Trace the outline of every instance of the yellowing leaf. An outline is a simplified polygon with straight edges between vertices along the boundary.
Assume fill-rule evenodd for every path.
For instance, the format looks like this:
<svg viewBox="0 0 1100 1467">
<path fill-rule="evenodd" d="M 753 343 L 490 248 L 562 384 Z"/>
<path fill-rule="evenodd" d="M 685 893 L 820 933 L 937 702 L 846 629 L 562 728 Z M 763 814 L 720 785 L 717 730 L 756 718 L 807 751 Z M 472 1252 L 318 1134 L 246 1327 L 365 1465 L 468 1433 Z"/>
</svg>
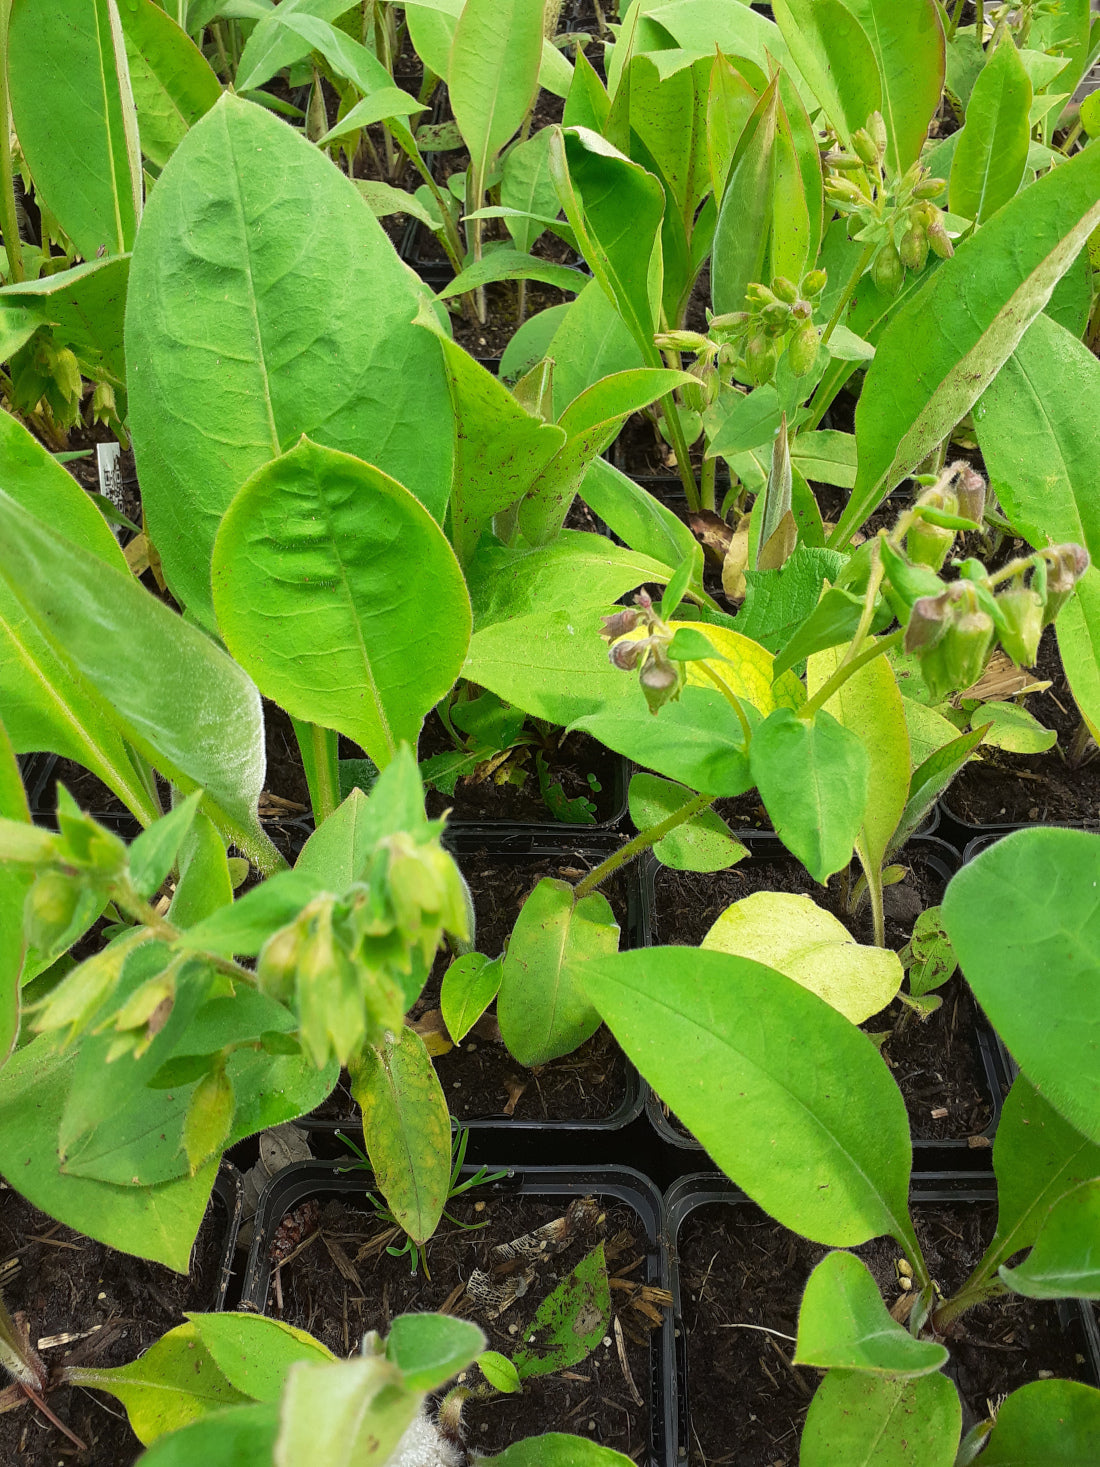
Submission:
<svg viewBox="0 0 1100 1467">
<path fill-rule="evenodd" d="M 881 1011 L 895 997 L 904 975 L 897 954 L 887 949 L 858 945 L 841 922 L 806 896 L 780 892 L 757 892 L 731 905 L 719 916 L 700 946 L 761 962 L 808 988 L 856 1024 Z"/>
</svg>

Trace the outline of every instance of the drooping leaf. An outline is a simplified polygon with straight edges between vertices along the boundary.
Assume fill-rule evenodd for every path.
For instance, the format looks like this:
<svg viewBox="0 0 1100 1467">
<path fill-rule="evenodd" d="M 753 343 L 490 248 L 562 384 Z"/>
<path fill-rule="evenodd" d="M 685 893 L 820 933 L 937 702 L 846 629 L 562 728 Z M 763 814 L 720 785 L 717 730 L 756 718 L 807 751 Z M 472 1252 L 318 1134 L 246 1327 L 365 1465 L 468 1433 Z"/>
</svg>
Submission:
<svg viewBox="0 0 1100 1467">
<path fill-rule="evenodd" d="M 258 106 L 227 95 L 191 130 L 170 159 L 151 198 L 132 263 L 126 329 L 133 437 L 149 526 L 171 587 L 196 618 L 213 627 L 209 564 L 218 525 L 235 494 L 250 476 L 308 434 L 325 447 L 361 457 L 409 488 L 437 520 L 442 520 L 451 471 L 453 430 L 437 343 L 411 324 L 425 292 L 393 253 L 391 244 L 355 187 L 317 149 Z"/>
<path fill-rule="evenodd" d="M 218 1368 L 235 1389 L 258 1401 L 278 1401 L 290 1365 L 300 1361 L 320 1363 L 336 1358 L 321 1342 L 307 1332 L 275 1319 L 247 1313 L 226 1312 L 206 1314 L 189 1314 L 189 1328 L 196 1334 Z"/>
<path fill-rule="evenodd" d="M 191 126 L 217 102 L 222 90 L 216 75 L 188 34 L 153 0 L 116 0 L 123 31 L 138 121 L 142 153 L 161 169 Z"/>
<path fill-rule="evenodd" d="M 653 845 L 653 854 L 662 864 L 673 869 L 706 872 L 728 869 L 749 854 L 748 849 L 732 835 L 726 822 L 712 810 L 705 810 L 678 827 Z M 629 791 L 630 817 L 639 831 L 644 831 L 669 818 L 693 798 L 693 792 L 684 786 L 639 771 L 631 779 Z"/>
<path fill-rule="evenodd" d="M 1013 1268 L 1001 1266 L 999 1276 L 1012 1292 L 1041 1299 L 1100 1298 L 1100 1252 L 1096 1246 L 1100 1233 L 1100 1179 L 1094 1178 L 1079 1185 L 1059 1198 L 1043 1221 L 1033 1247 L 1022 1263 Z"/>
<path fill-rule="evenodd" d="M 350 1066 L 353 1094 L 362 1111 L 365 1142 L 377 1183 L 400 1226 L 419 1244 L 431 1236 L 438 1224 L 448 1195 L 450 1172 L 450 1120 L 444 1095 L 422 1039 L 406 1026 L 398 1035 L 389 1037 L 381 1047 L 369 1047 Z"/>
</svg>

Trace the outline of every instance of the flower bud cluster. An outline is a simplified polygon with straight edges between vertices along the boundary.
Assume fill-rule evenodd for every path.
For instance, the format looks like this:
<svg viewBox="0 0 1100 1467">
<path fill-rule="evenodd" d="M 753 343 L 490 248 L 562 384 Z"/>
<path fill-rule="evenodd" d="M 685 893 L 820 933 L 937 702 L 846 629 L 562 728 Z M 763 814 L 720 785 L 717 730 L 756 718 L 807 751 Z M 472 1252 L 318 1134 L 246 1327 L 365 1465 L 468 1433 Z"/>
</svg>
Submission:
<svg viewBox="0 0 1100 1467">
<path fill-rule="evenodd" d="M 903 650 L 918 657 L 925 682 L 933 698 L 940 700 L 977 682 L 996 643 L 1018 666 L 1034 666 L 1043 627 L 1052 622 L 1089 566 L 1088 553 L 1076 543 L 1052 546 L 1020 559 L 993 575 L 975 558 L 958 561 L 959 579 L 946 584 L 939 575 L 959 531 L 980 523 L 984 511 L 986 486 L 981 476 L 964 463 L 955 463 L 918 497 L 912 509 L 902 517 L 906 526 L 904 551 L 883 531 L 878 544 L 885 574 L 883 592 L 905 630 Z"/>
<path fill-rule="evenodd" d="M 655 715 L 664 704 L 679 699 L 685 680 L 684 663 L 668 658 L 667 650 L 676 630 L 661 620 L 648 594 L 643 590 L 634 599 L 639 610 L 628 608 L 604 619 L 600 634 L 609 644 L 609 659 L 614 667 L 627 671 L 638 670 L 639 682 L 651 713 Z"/>
<path fill-rule="evenodd" d="M 921 272 L 931 251 L 943 259 L 954 253 L 944 222 L 943 212 L 932 203 L 946 188 L 946 180 L 933 177 L 917 162 L 900 177 L 888 176 L 884 164 L 887 139 L 882 116 L 875 112 L 866 125 L 851 135 L 852 150 L 831 149 L 824 154 L 826 196 L 836 210 L 849 218 L 849 238 L 876 246 L 870 266 L 871 279 L 884 295 L 895 296 L 903 287 L 906 271 Z"/>
<path fill-rule="evenodd" d="M 445 932 L 464 942 L 472 937 L 472 910 L 467 887 L 451 856 L 438 843 L 441 822 L 430 822 L 419 835 L 402 832 L 380 839 L 368 860 L 365 878 L 339 897 L 323 893 L 307 905 L 294 921 L 271 936 L 260 954 L 256 977 L 265 992 L 296 1009 L 302 1046 L 320 1068 L 333 1056 L 343 1064 L 365 1045 L 375 1044 L 400 1026 L 407 1005 L 406 990 L 421 985 Z"/>
</svg>

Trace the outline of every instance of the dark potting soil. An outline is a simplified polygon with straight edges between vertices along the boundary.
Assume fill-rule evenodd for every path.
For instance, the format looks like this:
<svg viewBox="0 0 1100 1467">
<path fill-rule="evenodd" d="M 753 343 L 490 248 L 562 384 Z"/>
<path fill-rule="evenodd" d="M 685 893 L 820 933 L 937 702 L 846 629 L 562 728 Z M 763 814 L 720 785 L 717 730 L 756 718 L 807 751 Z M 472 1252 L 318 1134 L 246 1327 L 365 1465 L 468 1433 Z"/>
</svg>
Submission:
<svg viewBox="0 0 1100 1467">
<path fill-rule="evenodd" d="M 822 1372 L 791 1365 L 803 1285 L 814 1267 L 829 1250 L 784 1229 L 750 1203 L 704 1205 L 688 1215 L 678 1240 L 683 1325 L 687 1336 L 690 1430 L 687 1461 L 695 1467 L 735 1462 L 741 1467 L 795 1467 L 804 1419 Z M 972 1310 L 958 1320 L 945 1341 L 952 1355 L 946 1373 L 953 1374 L 964 1404 L 964 1428 L 986 1417 L 1005 1394 L 1046 1372 L 1062 1378 L 1088 1379 L 1085 1364 L 1060 1326 L 1056 1304 L 1008 1295 Z M 979 1260 L 995 1228 L 996 1210 L 991 1204 L 917 1204 L 913 1220 L 929 1270 L 946 1294 L 959 1288 Z M 894 1264 L 903 1256 L 894 1240 L 882 1238 L 853 1250 L 870 1267 L 889 1307 L 902 1294 Z"/>
<path fill-rule="evenodd" d="M 1044 631 L 1034 677 L 1052 683 L 1048 691 L 1029 695 L 1023 703 L 1041 724 L 1056 731 L 1059 741 L 1045 753 L 1024 756 L 981 746 L 950 787 L 943 804 L 957 820 L 974 825 L 1009 823 L 1070 824 L 1100 822 L 1100 758 L 1094 745 L 1085 759 L 1074 768 L 1070 761 L 1073 741 L 1081 720 L 1061 664 L 1053 626 Z"/>
<path fill-rule="evenodd" d="M 166 1332 L 184 1322 L 183 1311 L 211 1311 L 216 1301 L 224 1240 L 225 1213 L 212 1203 L 197 1237 L 188 1276 L 108 1248 L 60 1224 L 33 1207 L 16 1192 L 6 1189 L 0 1192 L 0 1264 L 14 1258 L 18 1268 L 3 1275 L 4 1300 L 12 1314 L 24 1316 L 32 1344 L 61 1334 L 86 1335 L 52 1348 L 38 1347 L 45 1362 L 54 1370 L 65 1364 L 94 1368 L 123 1365 L 136 1358 Z M 131 1430 L 123 1406 L 112 1396 L 61 1385 L 47 1394 L 48 1406 L 87 1446 L 82 1452 L 28 1403 L 0 1416 L 0 1461 L 13 1467 L 128 1467 L 144 1450 Z"/>
<path fill-rule="evenodd" d="M 994 1116 L 974 1029 L 979 1012 L 970 990 L 958 973 L 940 989 L 943 1005 L 922 1023 L 898 1000 L 860 1026 L 872 1035 L 890 1031 L 881 1050 L 905 1098 L 913 1137 L 941 1141 L 981 1136 Z M 854 918 L 845 910 L 840 874 L 831 878 L 824 888 L 815 883 L 794 858 L 769 860 L 762 857 L 709 876 L 659 869 L 655 882 L 655 942 L 697 946 L 722 912 L 732 903 L 756 891 L 783 891 L 807 895 L 845 924 L 859 943 L 872 943 L 871 915 L 866 902 Z M 943 899 L 943 876 L 916 854 L 910 863 L 903 850 L 900 862 L 910 867 L 905 882 L 885 888 L 886 945 L 898 951 L 907 942 L 918 914 Z"/>
<path fill-rule="evenodd" d="M 339 1356 L 354 1355 L 366 1330 L 387 1334 L 395 1316 L 408 1312 L 439 1311 L 474 1320 L 486 1333 L 490 1348 L 510 1356 L 539 1304 L 599 1241 L 603 1240 L 609 1275 L 617 1279 L 612 1291 L 613 1321 L 603 1341 L 589 1357 L 559 1374 L 526 1380 L 521 1394 L 467 1401 L 462 1418 L 468 1445 L 481 1451 L 496 1452 L 519 1439 L 554 1430 L 588 1437 L 638 1460 L 648 1444 L 649 1332 L 661 1318 L 658 1309 L 642 1291 L 646 1240 L 634 1210 L 620 1203 L 577 1225 L 566 1249 L 540 1261 L 523 1294 L 496 1314 L 490 1311 L 507 1300 L 518 1265 L 494 1263 L 491 1251 L 567 1214 L 568 1199 L 537 1200 L 484 1190 L 470 1192 L 447 1209 L 464 1223 L 487 1224 L 473 1232 L 444 1221 L 425 1249 L 431 1278 L 410 1272 L 408 1259 L 385 1253 L 396 1235 L 370 1211 L 330 1201 L 319 1210 L 319 1231 L 299 1254 L 273 1273 L 267 1311 L 315 1334 Z M 491 1273 L 491 1295 L 472 1300 L 465 1289 L 474 1268 Z M 474 1388 L 484 1383 L 479 1371 L 470 1368 L 458 1381 Z M 621 1329 L 625 1368 L 616 1342 Z"/>
<path fill-rule="evenodd" d="M 546 776 L 551 786 L 558 786 L 564 799 L 584 798 L 589 804 L 588 819 L 577 822 L 597 824 L 612 819 L 618 812 L 620 758 L 590 736 L 580 732 L 563 736 L 561 728 L 548 728 L 540 743 L 520 747 L 492 773 L 486 767 L 458 780 L 453 795 L 428 787 L 426 809 L 433 818 L 450 809 L 452 820 L 550 823 L 556 818 L 541 792 L 537 763 L 538 755 L 546 762 Z M 421 761 L 455 747 L 434 710 L 426 720 L 418 750 Z M 528 724 L 528 732 L 537 737 L 540 730 Z"/>
<path fill-rule="evenodd" d="M 503 1046 L 492 1007 L 460 1044 L 435 1059 L 436 1070 L 452 1116 L 461 1121 L 486 1118 L 577 1120 L 610 1117 L 626 1097 L 627 1060 L 605 1026 L 575 1052 L 530 1070 L 519 1064 Z M 477 920 L 477 950 L 492 956 L 503 951 L 521 906 L 540 879 L 547 875 L 577 883 L 593 864 L 581 857 L 566 861 L 479 852 L 457 858 L 472 892 Z M 440 953 L 424 991 L 409 1014 L 421 1031 L 445 1033 L 439 1013 L 441 983 L 451 957 Z M 358 1113 L 344 1080 L 313 1114 L 316 1119 L 350 1120 L 358 1130 Z M 614 876 L 602 888 L 626 937 L 628 914 L 625 882 Z"/>
</svg>

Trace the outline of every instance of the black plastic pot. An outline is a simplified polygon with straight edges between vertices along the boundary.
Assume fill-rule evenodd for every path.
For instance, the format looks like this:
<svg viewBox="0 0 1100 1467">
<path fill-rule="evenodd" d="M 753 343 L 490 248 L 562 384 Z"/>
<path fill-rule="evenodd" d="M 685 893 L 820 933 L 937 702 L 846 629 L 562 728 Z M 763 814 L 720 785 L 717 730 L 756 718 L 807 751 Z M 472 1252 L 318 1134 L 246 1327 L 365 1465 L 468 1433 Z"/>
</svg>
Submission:
<svg viewBox="0 0 1100 1467">
<path fill-rule="evenodd" d="M 665 1194 L 665 1221 L 671 1264 L 671 1284 L 675 1321 L 673 1345 L 674 1359 L 666 1362 L 665 1377 L 666 1390 L 665 1419 L 668 1430 L 666 1456 L 668 1467 L 684 1467 L 688 1460 L 691 1435 L 691 1388 L 680 1259 L 680 1237 L 684 1223 L 697 1208 L 719 1203 L 746 1209 L 763 1220 L 764 1214 L 721 1173 L 700 1172 L 683 1176 Z M 941 1204 L 959 1205 L 988 1204 L 996 1202 L 996 1188 L 992 1181 L 978 1181 L 967 1173 L 947 1171 L 915 1179 L 910 1193 L 913 1206 Z M 1093 1384 L 1100 1384 L 1100 1332 L 1093 1306 L 1084 1300 L 1057 1301 L 1058 1318 L 1076 1355 L 1084 1361 L 1083 1371 Z M 791 1278 L 791 1288 L 800 1294 L 806 1279 Z M 807 1382 L 812 1388 L 814 1372 L 807 1371 Z M 790 1355 L 793 1347 L 784 1340 L 783 1349 Z M 945 1373 L 952 1374 L 950 1363 Z"/>
<path fill-rule="evenodd" d="M 578 1159 L 578 1144 L 621 1131 L 641 1116 L 644 1103 L 642 1082 L 633 1067 L 624 1059 L 624 1094 L 611 1113 L 601 1117 L 570 1119 L 511 1117 L 496 1113 L 462 1119 L 462 1126 L 470 1132 L 470 1158 L 480 1160 L 489 1155 L 506 1155 L 522 1162 L 563 1162 Z M 591 868 L 624 844 L 624 839 L 612 836 L 595 837 L 590 833 L 584 846 L 565 840 L 553 841 L 539 828 L 518 829 L 505 835 L 488 826 L 479 830 L 449 830 L 444 841 L 462 867 L 465 859 L 480 857 L 510 871 L 551 860 L 565 861 L 578 869 Z M 627 908 L 620 946 L 625 949 L 648 945 L 651 922 L 650 893 L 637 862 L 621 869 Z M 341 1145 L 335 1132 L 343 1132 L 358 1141 L 362 1135 L 358 1110 L 340 1118 L 301 1117 L 296 1123 L 308 1132 L 314 1151 L 328 1155 Z M 606 1148 L 600 1148 L 600 1159 L 606 1159 Z"/>
<path fill-rule="evenodd" d="M 215 1302 L 212 1307 L 215 1312 L 226 1308 L 234 1271 L 234 1263 L 237 1238 L 242 1216 L 243 1200 L 243 1181 L 241 1173 L 230 1159 L 223 1157 L 217 1173 L 212 1191 L 212 1201 L 225 1213 L 225 1236 Z"/>
<path fill-rule="evenodd" d="M 504 1178 L 481 1189 L 478 1195 L 507 1194 L 543 1199 L 560 1198 L 565 1201 L 588 1196 L 626 1204 L 634 1210 L 647 1239 L 643 1281 L 662 1289 L 669 1288 L 669 1276 L 661 1195 L 647 1177 L 629 1168 L 613 1166 L 586 1169 L 512 1166 Z M 290 1166 L 273 1178 L 261 1195 L 239 1308 L 266 1313 L 273 1268 L 270 1254 L 274 1235 L 285 1215 L 307 1200 L 352 1202 L 362 1198 L 364 1207 L 373 1179 L 363 1170 L 341 1172 L 335 1164 L 300 1163 Z M 636 1381 L 640 1393 L 649 1397 L 649 1446 L 644 1467 L 664 1467 L 667 1430 L 663 1408 L 669 1393 L 663 1370 L 673 1354 L 673 1325 L 671 1313 L 651 1338 L 648 1381 Z M 498 1158 L 492 1169 L 501 1170 L 507 1164 Z M 563 1423 L 557 1429 L 570 1431 L 575 1424 Z"/>
<path fill-rule="evenodd" d="M 990 1121 L 976 1140 L 968 1138 L 955 1139 L 913 1138 L 914 1170 L 919 1174 L 956 1171 L 971 1174 L 990 1171 L 992 1142 L 1009 1082 L 1002 1063 L 1002 1048 L 996 1034 L 979 1011 L 974 1033 L 982 1073 L 983 1087 L 990 1106 Z M 664 1146 L 674 1148 L 686 1163 L 689 1156 L 705 1157 L 704 1148 L 690 1134 L 674 1125 L 654 1091 L 646 1085 L 645 1113 Z M 947 883 L 958 867 L 958 857 L 952 848 L 937 838 L 923 835 L 913 837 L 904 849 L 912 856 L 918 856 Z M 795 862 L 775 835 L 741 831 L 737 834 L 753 852 L 748 859 Z M 651 860 L 646 871 L 651 883 L 659 867 Z M 660 942 L 660 933 L 655 930 L 655 938 Z M 650 898 L 655 912 L 655 896 Z"/>
<path fill-rule="evenodd" d="M 33 819 L 42 801 L 43 794 L 50 782 L 57 760 L 56 755 L 40 753 L 29 753 L 18 756 L 18 762 L 26 794 L 27 802 Z"/>
</svg>

